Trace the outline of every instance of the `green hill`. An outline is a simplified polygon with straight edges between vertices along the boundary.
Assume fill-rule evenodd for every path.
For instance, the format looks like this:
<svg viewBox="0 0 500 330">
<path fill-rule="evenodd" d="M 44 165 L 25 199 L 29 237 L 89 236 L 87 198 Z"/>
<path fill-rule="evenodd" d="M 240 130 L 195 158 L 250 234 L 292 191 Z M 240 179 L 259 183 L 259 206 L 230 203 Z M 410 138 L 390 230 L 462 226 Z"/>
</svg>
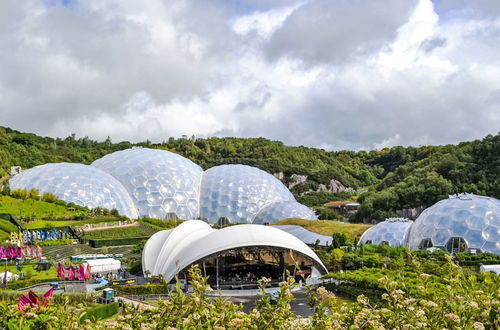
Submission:
<svg viewBox="0 0 500 330">
<path fill-rule="evenodd" d="M 352 220 L 359 221 L 365 218 L 381 219 L 395 215 L 395 210 L 420 206 L 428 206 L 454 193 L 469 192 L 500 198 L 500 134 L 488 136 L 481 140 L 461 143 L 457 145 L 389 148 L 378 151 L 342 151 L 330 152 L 316 148 L 286 146 L 281 142 L 258 138 L 166 139 L 163 143 L 154 144 L 149 141 L 135 144 L 128 142 L 113 143 L 108 139 L 102 142 L 94 141 L 86 137 L 78 139 L 73 135 L 63 139 L 38 136 L 34 134 L 18 132 L 9 128 L 0 127 L 0 182 L 7 177 L 10 166 L 17 165 L 28 168 L 49 162 L 78 162 L 88 164 L 108 153 L 136 146 L 164 149 L 178 153 L 201 165 L 205 169 L 219 164 L 238 163 L 255 166 L 280 177 L 285 184 L 293 182 L 293 175 L 303 175 L 307 180 L 294 186 L 291 190 L 305 204 L 318 207 L 328 200 L 357 198 L 362 204 L 358 213 Z M 322 185 L 328 187 L 332 180 L 355 190 L 361 188 L 363 193 L 349 192 L 336 193 L 320 192 Z"/>
</svg>

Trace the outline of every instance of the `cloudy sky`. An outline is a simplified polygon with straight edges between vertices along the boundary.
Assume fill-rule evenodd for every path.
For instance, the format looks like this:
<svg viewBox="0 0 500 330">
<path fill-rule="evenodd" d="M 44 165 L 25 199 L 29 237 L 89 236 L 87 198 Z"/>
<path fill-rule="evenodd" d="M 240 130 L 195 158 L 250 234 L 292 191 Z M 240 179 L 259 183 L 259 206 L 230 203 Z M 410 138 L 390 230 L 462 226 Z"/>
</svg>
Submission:
<svg viewBox="0 0 500 330">
<path fill-rule="evenodd" d="M 211 136 L 266 137 L 294 145 L 304 145 L 330 149 L 370 149 L 396 145 L 444 144 L 479 138 L 500 132 L 500 0 L 221 0 L 75 1 L 37 0 L 31 1 L 1 0 L 0 8 L 0 125 L 44 135 L 64 137 L 72 133 L 99 139 L 109 136 L 115 141 L 164 140 L 182 135 Z"/>
</svg>

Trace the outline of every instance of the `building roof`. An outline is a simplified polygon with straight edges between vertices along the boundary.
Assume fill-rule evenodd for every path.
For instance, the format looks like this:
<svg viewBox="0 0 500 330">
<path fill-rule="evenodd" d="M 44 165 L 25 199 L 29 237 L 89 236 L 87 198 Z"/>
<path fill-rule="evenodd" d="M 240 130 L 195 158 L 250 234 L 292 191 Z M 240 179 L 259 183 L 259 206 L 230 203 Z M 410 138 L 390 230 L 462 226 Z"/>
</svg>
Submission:
<svg viewBox="0 0 500 330">
<path fill-rule="evenodd" d="M 144 246 L 142 258 L 143 272 L 149 271 L 151 275 L 162 275 L 165 280 L 170 281 L 177 273 L 199 260 L 219 252 L 242 247 L 275 247 L 293 250 L 312 259 L 317 266 L 323 271 L 327 271 L 320 259 L 306 244 L 294 236 L 279 229 L 261 225 L 247 224 L 227 227 L 217 230 L 210 227 L 207 223 L 197 220 L 188 220 L 172 230 L 161 231 L 153 235 Z"/>
<path fill-rule="evenodd" d="M 324 206 L 327 207 L 332 207 L 349 206 L 359 206 L 360 204 L 356 202 L 348 201 L 330 201 L 332 202 L 325 203 Z"/>
</svg>

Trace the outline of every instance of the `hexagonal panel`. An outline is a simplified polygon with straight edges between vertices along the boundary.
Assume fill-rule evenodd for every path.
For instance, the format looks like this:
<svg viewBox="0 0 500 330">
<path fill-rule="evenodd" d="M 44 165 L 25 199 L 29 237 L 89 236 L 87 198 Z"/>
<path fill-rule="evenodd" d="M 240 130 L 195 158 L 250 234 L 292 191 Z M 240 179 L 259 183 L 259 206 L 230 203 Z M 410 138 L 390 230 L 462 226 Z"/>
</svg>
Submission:
<svg viewBox="0 0 500 330">
<path fill-rule="evenodd" d="M 203 175 L 201 190 L 201 218 L 205 219 L 211 223 L 216 223 L 220 216 L 226 216 L 230 222 L 236 222 L 251 223 L 260 210 L 264 207 L 274 202 L 284 201 L 295 202 L 295 199 L 288 189 L 277 179 L 268 173 L 257 168 L 244 165 L 222 165 L 208 169 Z M 238 210 L 233 207 L 234 203 L 238 206 Z"/>
<path fill-rule="evenodd" d="M 365 231 L 361 237 L 359 241 L 360 244 L 366 244 L 370 241 L 370 244 L 380 244 L 383 242 L 392 246 L 403 246 L 405 243 L 406 237 L 410 229 L 413 222 L 411 220 L 404 218 L 389 218 L 384 221 L 379 223 Z"/>
<path fill-rule="evenodd" d="M 110 209 L 117 209 L 120 214 L 132 218 L 138 218 L 138 213 L 137 208 L 129 194 L 121 183 L 112 176 L 100 169 L 86 165 L 70 163 L 49 163 L 23 171 L 9 180 L 11 189 L 24 189 L 29 190 L 33 188 L 37 189 L 41 194 L 45 192 L 51 193 L 64 201 L 91 208 L 100 207 Z"/>
<path fill-rule="evenodd" d="M 258 224 L 269 223 L 269 224 L 277 222 L 285 219 L 292 218 L 298 218 L 310 220 L 317 220 L 316 214 L 309 208 L 297 202 L 276 202 L 270 204 L 261 210 L 257 215 L 253 221 L 253 223 Z"/>
<path fill-rule="evenodd" d="M 107 155 L 95 161 L 92 165 L 107 172 L 119 180 L 130 193 L 138 206 L 140 216 L 145 216 L 163 219 L 170 213 L 175 213 L 180 219 L 194 219 L 198 217 L 199 207 L 197 199 L 199 195 L 202 172 L 200 167 L 186 158 L 174 153 L 163 150 L 144 148 L 132 148 Z M 196 196 L 194 201 L 189 199 L 185 196 Z"/>
<path fill-rule="evenodd" d="M 500 241 L 500 201 L 493 198 L 471 194 L 459 194 L 438 202 L 424 211 L 414 223 L 408 238 L 408 246 L 414 250 L 418 249 L 422 239 L 430 237 L 435 246 L 446 249 L 446 245 L 450 238 L 455 237 L 462 237 L 467 243 L 468 249 L 479 249 L 483 251 L 500 254 L 500 249 L 497 243 Z M 433 227 L 433 231 L 428 229 Z"/>
</svg>

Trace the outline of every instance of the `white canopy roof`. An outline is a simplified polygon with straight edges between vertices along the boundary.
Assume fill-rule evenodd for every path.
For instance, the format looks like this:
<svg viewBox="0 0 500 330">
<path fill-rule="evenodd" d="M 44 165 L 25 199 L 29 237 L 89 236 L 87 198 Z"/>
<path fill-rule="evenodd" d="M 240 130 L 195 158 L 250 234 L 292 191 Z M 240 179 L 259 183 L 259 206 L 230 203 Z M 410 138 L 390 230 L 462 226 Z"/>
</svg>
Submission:
<svg viewBox="0 0 500 330">
<path fill-rule="evenodd" d="M 249 246 L 277 247 L 296 251 L 310 258 L 325 271 L 327 270 L 317 255 L 305 244 L 294 236 L 279 229 L 261 225 L 247 224 L 232 226 L 217 230 L 210 227 L 207 223 L 197 220 L 189 220 L 173 229 L 159 232 L 153 235 L 144 246 L 142 258 L 144 272 L 149 271 L 151 275 L 161 275 L 169 282 L 178 272 L 201 259 L 221 251 Z"/>
<path fill-rule="evenodd" d="M 121 262 L 118 260 L 110 258 L 106 258 L 108 259 L 96 259 L 86 260 L 83 264 L 84 268 L 85 267 L 89 264 L 91 268 L 91 270 L 90 268 L 91 273 L 104 272 L 115 271 L 121 268 Z"/>
</svg>

